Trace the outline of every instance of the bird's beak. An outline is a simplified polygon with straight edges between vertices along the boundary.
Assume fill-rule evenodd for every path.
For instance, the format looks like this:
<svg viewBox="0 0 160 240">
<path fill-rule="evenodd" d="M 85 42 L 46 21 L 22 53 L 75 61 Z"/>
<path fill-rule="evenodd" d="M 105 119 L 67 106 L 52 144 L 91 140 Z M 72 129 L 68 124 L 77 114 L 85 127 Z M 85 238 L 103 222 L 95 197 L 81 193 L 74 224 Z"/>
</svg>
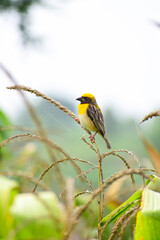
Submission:
<svg viewBox="0 0 160 240">
<path fill-rule="evenodd" d="M 81 101 L 82 99 L 82 97 L 80 97 L 75 100 Z"/>
</svg>

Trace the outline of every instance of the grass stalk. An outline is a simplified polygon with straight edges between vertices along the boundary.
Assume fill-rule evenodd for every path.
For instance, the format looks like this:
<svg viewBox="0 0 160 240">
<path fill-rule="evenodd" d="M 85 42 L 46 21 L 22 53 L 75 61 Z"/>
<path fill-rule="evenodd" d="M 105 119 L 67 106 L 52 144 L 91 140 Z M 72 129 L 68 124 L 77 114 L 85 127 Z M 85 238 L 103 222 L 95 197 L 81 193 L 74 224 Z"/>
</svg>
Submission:
<svg viewBox="0 0 160 240">
<path fill-rule="evenodd" d="M 148 179 L 149 178 L 145 173 L 140 170 L 142 169 L 126 169 L 124 170 L 114 174 L 113 176 L 108 179 L 108 181 L 101 185 L 101 188 L 96 189 L 91 196 L 87 202 L 81 207 L 77 213 L 73 223 L 72 222 L 72 226 L 65 232 L 65 237 L 62 239 L 64 240 L 68 239 L 71 233 L 75 227 L 78 223 L 80 218 L 85 210 L 89 207 L 93 200 L 98 196 L 100 195 L 98 194 L 102 191 L 115 181 L 127 175 L 133 174 L 137 174 Z"/>
<path fill-rule="evenodd" d="M 47 139 L 48 137 L 46 132 L 35 110 L 30 103 L 24 93 L 25 92 L 19 91 L 20 94 L 24 102 L 29 113 L 38 129 L 39 132 L 42 138 Z M 1 63 L 0 64 L 0 68 L 8 78 L 14 85 L 18 85 L 18 83 L 16 79 L 6 67 Z M 61 188 L 62 189 L 64 185 L 64 179 L 62 174 L 58 165 L 56 167 L 56 176 L 58 180 L 59 184 Z M 46 148 L 46 149 L 51 160 L 54 162 L 56 161 L 56 158 L 53 152 L 52 151 L 51 146 L 49 146 L 45 141 L 44 144 Z"/>
<path fill-rule="evenodd" d="M 103 183 L 104 183 L 103 175 L 102 164 L 101 158 L 98 147 L 96 141 L 93 143 L 95 143 L 97 155 L 98 167 L 98 175 L 99 189 L 100 189 L 102 190 L 99 193 L 99 217 L 98 232 L 98 240 L 102 239 L 101 238 L 101 221 L 103 217 L 103 213 L 104 199 L 104 189 L 101 189 Z"/>
</svg>

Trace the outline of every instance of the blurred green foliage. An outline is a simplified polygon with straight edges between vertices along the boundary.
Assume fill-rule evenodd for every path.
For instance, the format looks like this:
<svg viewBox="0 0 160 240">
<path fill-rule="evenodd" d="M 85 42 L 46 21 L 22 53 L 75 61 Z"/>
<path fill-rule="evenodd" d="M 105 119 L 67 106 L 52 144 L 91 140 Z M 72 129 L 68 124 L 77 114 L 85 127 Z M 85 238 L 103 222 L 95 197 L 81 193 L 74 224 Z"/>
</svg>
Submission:
<svg viewBox="0 0 160 240">
<path fill-rule="evenodd" d="M 47 131 L 49 137 L 73 157 L 77 157 L 96 163 L 97 159 L 96 154 L 92 151 L 89 148 L 80 138 L 85 134 L 86 140 L 89 140 L 88 135 L 75 121 L 55 106 L 43 100 L 37 101 L 33 105 L 44 127 Z M 141 125 L 134 119 L 128 119 L 121 116 L 117 116 L 115 111 L 110 109 L 104 110 L 104 115 L 106 122 L 108 137 L 111 143 L 113 149 L 127 149 L 135 153 L 143 166 L 147 166 L 147 163 L 151 168 L 151 163 L 147 160 L 148 156 L 139 135 L 140 127 L 142 128 L 144 134 L 150 139 L 158 139 L 159 131 L 158 125 L 153 126 L 151 123 Z M 18 169 L 23 169 L 23 171 L 31 171 L 32 168 L 36 169 L 35 173 L 38 177 L 43 168 L 48 166 L 49 160 L 45 147 L 40 143 L 35 143 L 26 145 L 23 141 L 15 144 L 17 149 L 15 160 L 16 162 L 20 161 L 21 164 L 18 164 Z M 123 163 L 118 157 L 109 156 L 103 160 L 103 167 L 104 179 L 110 176 L 115 172 L 127 167 Z M 15 125 L 19 125 L 24 127 L 28 127 L 35 130 L 35 126 L 30 116 L 25 108 L 16 116 Z M 72 111 L 77 114 L 77 110 L 76 101 L 73 103 L 63 97 L 53 96 L 53 98 Z M 59 165 L 65 177 L 69 176 L 74 178 L 78 175 L 68 161 L 67 163 Z M 98 186 L 97 178 L 98 174 L 96 168 L 92 173 L 88 173 L 87 176 L 92 183 L 94 187 Z M 26 152 L 28 147 L 34 148 L 33 153 L 27 158 L 25 164 L 19 150 Z M 102 138 L 97 135 L 96 140 L 101 153 L 107 151 L 106 147 Z M 52 170 L 48 172 L 48 173 L 45 179 L 52 183 L 52 189 L 54 189 L 57 185 L 53 178 Z M 131 167 L 137 167 L 136 163 L 129 156 L 125 156 Z M 89 169 L 90 166 L 79 162 L 80 167 L 85 171 Z M 76 181 L 76 186 L 81 189 L 82 187 L 81 181 Z M 16 135 L 22 131 L 15 131 Z M 154 126 L 157 130 L 152 131 Z M 35 167 L 36 162 L 40 163 Z M 16 168 L 16 164 L 12 167 Z"/>
<path fill-rule="evenodd" d="M 159 178 L 155 176 L 151 176 L 151 181 L 148 185 L 143 191 L 141 202 L 141 209 L 138 213 L 136 219 L 135 231 L 135 235 L 134 240 L 142 240 L 140 239 L 151 240 L 149 239 L 155 240 L 159 239 L 160 233 L 160 178 Z"/>
<path fill-rule="evenodd" d="M 33 105 L 40 119 L 52 140 L 66 150 L 71 156 L 80 158 L 96 163 L 96 154 L 92 151 L 89 148 L 81 139 L 81 138 L 85 133 L 85 137 L 88 141 L 88 135 L 76 122 L 63 112 L 53 105 L 43 100 L 40 100 Z M 144 123 L 141 127 L 137 120 L 124 118 L 124 117 L 119 115 L 117 116 L 115 111 L 107 108 L 104 112 L 104 117 L 106 121 L 108 136 L 112 146 L 112 149 L 127 149 L 135 153 L 139 158 L 142 164 L 142 165 L 146 166 L 147 162 L 146 160 L 148 156 L 139 135 L 140 127 L 142 128 L 144 134 L 151 140 L 154 135 L 158 140 L 159 130 L 158 125 L 154 126 L 157 129 L 153 131 L 148 129 L 153 129 L 153 125 L 148 125 Z M 126 168 L 126 167 L 122 161 L 116 157 L 111 156 L 103 160 L 103 166 L 104 178 L 107 178 L 115 172 L 120 170 Z M 27 127 L 34 128 L 34 124 L 25 107 L 17 116 L 15 124 Z M 53 95 L 53 99 L 58 101 L 72 111 L 77 114 L 77 109 L 76 102 L 72 103 L 67 99 Z M 64 175 L 72 177 L 76 177 L 76 173 L 69 163 L 64 164 L 60 165 Z M 41 164 L 48 164 L 46 152 L 44 147 L 40 144 L 36 144 L 36 145 L 41 153 Z M 106 147 L 102 138 L 97 135 L 96 140 L 101 153 L 107 151 Z M 87 176 L 94 186 L 97 187 L 97 172 L 95 169 L 93 172 L 94 174 L 89 173 Z M 136 167 L 136 163 L 128 157 L 127 158 L 131 167 Z M 90 168 L 86 164 L 80 163 L 80 167 L 84 170 L 88 170 Z M 81 182 L 77 181 L 77 186 L 81 188 Z M 38 166 L 41 168 L 41 165 Z"/>
<path fill-rule="evenodd" d="M 1 110 L 0 111 L 0 142 L 1 142 L 8 138 L 9 136 L 7 129 L 7 127 L 11 125 L 11 121 L 10 120 L 5 113 Z M 0 162 L 4 159 L 8 157 L 9 157 L 9 153 L 8 149 L 3 148 L 3 149 L 0 150 Z"/>
<path fill-rule="evenodd" d="M 17 141 L 9 146 L 5 147 L 0 150 L 1 158 L 4 159 L 3 164 L 2 174 L 10 176 L 19 183 L 21 193 L 31 191 L 31 190 L 35 184 L 34 179 L 28 176 L 34 176 L 35 178 L 39 178 L 40 174 L 51 164 L 50 159 L 44 146 L 42 143 L 34 142 L 30 139 L 25 139 L 22 141 Z M 63 112 L 51 104 L 42 100 L 41 100 L 33 105 L 49 137 L 69 154 L 73 157 L 77 157 L 96 164 L 97 162 L 97 154 L 88 147 L 81 139 L 84 133 L 85 137 L 88 141 L 88 134 L 71 118 Z M 112 149 L 127 149 L 135 153 L 138 157 L 142 165 L 145 166 L 150 163 L 146 161 L 147 155 L 139 134 L 140 129 L 139 124 L 133 119 L 128 119 L 118 115 L 111 109 L 104 110 L 104 115 L 108 132 L 108 136 L 112 145 Z M 10 136 L 26 132 L 31 132 L 34 134 L 36 130 L 33 121 L 25 108 L 20 112 L 18 113 L 13 125 L 19 127 L 11 128 L 12 124 L 3 111 L 0 111 L 0 123 L 1 129 L 0 133 L 1 143 Z M 83 219 L 77 227 L 77 232 L 80 232 L 83 227 L 85 236 L 96 236 L 97 232 L 96 225 L 97 227 L 97 202 L 95 199 L 88 210 L 83 213 L 82 219 Z M 102 160 L 104 162 L 102 163 L 104 179 L 106 179 L 116 172 L 127 167 L 117 156 L 110 156 Z M 42 188 L 51 190 L 59 194 L 59 185 L 55 176 L 55 169 L 51 168 L 44 177 L 44 185 L 38 187 L 38 191 Z M 149 122 L 140 126 L 143 128 L 143 132 L 150 140 L 158 143 L 159 130 L 158 119 L 157 121 Z M 77 178 L 77 173 L 69 161 L 59 165 L 64 177 Z M 134 192 L 132 188 L 130 178 L 128 182 L 124 182 L 121 188 L 123 197 L 119 199 L 121 203 L 127 199 Z M 52 97 L 61 103 L 73 112 L 77 113 L 76 104 L 70 102 L 68 99 L 55 97 Z M 96 168 L 87 175 L 88 180 L 92 183 L 94 189 L 98 187 L 98 172 Z M 88 185 L 80 180 L 75 182 L 75 191 L 77 192 L 89 189 Z M 107 152 L 107 150 L 103 140 L 100 136 L 96 136 L 96 140 L 100 153 Z M 76 207 L 83 205 L 87 201 L 88 197 L 82 195 L 75 200 Z M 138 167 L 135 161 L 129 156 L 124 155 L 131 168 L 132 167 Z M 78 163 L 83 172 L 93 167 L 83 163 Z M 112 226 L 112 225 L 105 231 L 105 236 L 109 236 Z M 128 231 L 131 232 L 129 225 L 123 239 L 128 239 Z M 105 215 L 111 211 L 106 202 Z M 5 157 L 9 150 L 13 154 Z M 135 178 L 137 184 L 142 183 Z M 55 150 L 54 154 L 58 157 L 58 154 Z M 115 187 L 119 188 L 119 184 Z"/>
<path fill-rule="evenodd" d="M 4 11 L 5 10 L 14 10 L 21 14 L 23 13 L 27 13 L 31 7 L 35 4 L 37 4 L 41 3 L 41 0 L 0 0 L 0 9 Z"/>
<path fill-rule="evenodd" d="M 97 159 L 95 153 L 89 149 L 89 147 L 80 139 L 85 133 L 85 137 L 88 141 L 88 135 L 76 122 L 63 112 L 51 104 L 43 100 L 40 100 L 33 105 L 43 125 L 47 131 L 49 136 L 55 142 L 67 151 L 72 156 L 81 158 L 96 163 Z M 115 110 L 107 109 L 104 112 L 104 117 L 106 121 L 107 132 L 113 149 L 127 149 L 135 153 L 139 158 L 142 164 L 143 165 L 152 164 L 146 161 L 148 156 L 139 135 L 139 131 L 143 131 L 143 133 L 160 151 L 159 141 L 158 139 L 160 134 L 159 123 L 159 119 L 154 119 L 153 121 L 149 121 L 141 125 L 135 119 L 128 119 L 116 114 Z M 41 162 L 37 167 L 37 173 L 49 163 L 45 148 L 41 143 L 27 144 L 27 145 L 23 142 L 18 142 L 10 146 L 16 150 L 9 166 L 14 168 L 16 171 L 16 168 L 29 171 L 34 167 L 35 161 Z M 103 160 L 104 177 L 107 178 L 116 171 L 124 169 L 125 165 L 121 160 L 113 156 Z M 35 126 L 30 116 L 25 108 L 20 112 L 18 113 L 14 124 L 15 125 L 32 128 L 31 129 L 35 130 Z M 53 98 L 61 103 L 69 109 L 77 114 L 76 100 L 73 104 L 67 99 L 53 95 Z M 75 177 L 76 173 L 69 163 L 65 163 L 61 168 L 65 176 Z M 106 147 L 102 138 L 97 135 L 96 140 L 101 153 L 107 151 Z M 97 186 L 97 172 L 95 169 L 93 174 L 89 173 L 88 177 L 94 186 Z M 90 168 L 86 164 L 80 163 L 80 167 L 84 170 L 88 170 Z M 1 132 L 1 140 L 6 139 L 8 132 Z M 135 167 L 136 165 L 128 156 L 128 160 L 131 167 Z M 16 130 L 11 135 L 22 133 L 24 131 Z M 26 161 L 23 161 L 24 152 L 28 156 Z M 49 173 L 47 177 L 51 180 L 53 178 Z M 17 163 L 20 162 L 18 165 L 14 163 L 13 157 Z M 6 122 L 0 125 L 10 124 Z M 81 182 L 79 185 L 77 180 L 78 185 L 80 188 Z M 30 160 L 34 157 L 34 161 Z M 2 150 L 5 151 L 6 147 Z M 2 113 L 1 118 L 2 120 Z"/>
<path fill-rule="evenodd" d="M 0 175 L 0 227 L 0 240 L 11 239 L 17 240 L 40 239 L 62 239 L 62 235 L 64 230 L 64 212 L 60 203 L 56 195 L 52 192 L 41 192 L 36 195 L 33 193 L 19 193 L 19 186 L 17 182 Z"/>
</svg>

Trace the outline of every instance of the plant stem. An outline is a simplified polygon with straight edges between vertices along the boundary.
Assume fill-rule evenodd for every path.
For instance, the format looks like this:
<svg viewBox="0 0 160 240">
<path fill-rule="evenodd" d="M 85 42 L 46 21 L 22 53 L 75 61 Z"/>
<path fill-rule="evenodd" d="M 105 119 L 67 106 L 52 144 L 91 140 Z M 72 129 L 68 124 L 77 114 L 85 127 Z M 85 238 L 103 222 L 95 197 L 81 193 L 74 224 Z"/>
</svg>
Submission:
<svg viewBox="0 0 160 240">
<path fill-rule="evenodd" d="M 103 217 L 103 207 L 104 197 L 104 193 L 105 192 L 101 191 L 99 193 L 99 216 L 98 231 L 98 240 L 101 240 L 101 224 L 100 224 Z M 99 188 L 100 190 L 103 183 L 103 175 L 101 162 L 101 158 L 98 147 L 95 141 L 97 155 L 98 167 L 98 178 L 99 184 Z"/>
</svg>

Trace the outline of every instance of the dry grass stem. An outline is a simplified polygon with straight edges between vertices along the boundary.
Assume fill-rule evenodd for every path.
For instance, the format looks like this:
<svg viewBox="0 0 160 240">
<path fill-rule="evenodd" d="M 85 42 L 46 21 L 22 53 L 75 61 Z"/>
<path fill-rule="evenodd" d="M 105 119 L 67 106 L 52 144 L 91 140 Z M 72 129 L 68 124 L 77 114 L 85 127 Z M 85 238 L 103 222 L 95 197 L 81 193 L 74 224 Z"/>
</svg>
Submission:
<svg viewBox="0 0 160 240">
<path fill-rule="evenodd" d="M 32 89 L 28 87 L 19 85 L 14 86 L 8 87 L 8 89 L 12 89 L 17 90 L 21 92 L 22 91 L 26 91 L 34 94 L 39 97 L 41 97 L 49 102 L 53 104 L 61 110 L 67 114 L 71 117 L 78 123 L 80 122 L 77 120 L 77 116 L 65 107 L 60 104 L 60 103 L 38 91 L 36 89 Z M 64 178 L 63 180 L 62 175 L 59 168 L 58 169 L 58 165 L 57 167 L 58 175 L 59 182 L 64 184 Z M 81 170 L 78 165 L 75 164 L 72 160 L 72 158 L 68 158 L 70 159 L 72 163 L 78 171 L 80 174 Z M 43 130 L 43 134 L 41 134 L 43 138 L 43 139 L 47 139 L 45 132 Z M 86 177 L 84 175 L 83 178 L 86 181 L 88 181 Z M 42 126 L 40 127 L 39 125 L 39 131 L 40 129 L 42 133 Z M 86 130 L 89 134 L 90 132 Z M 34 113 L 35 115 L 35 112 Z"/>
<path fill-rule="evenodd" d="M 140 169 L 141 167 L 141 166 L 140 162 L 138 158 L 133 152 L 129 151 L 126 149 L 116 149 L 118 150 L 114 150 L 107 153 L 105 153 L 101 155 L 102 159 L 106 157 L 106 156 L 113 155 L 118 152 L 126 153 L 130 155 L 131 157 L 132 155 L 132 157 L 137 163 Z"/>
<path fill-rule="evenodd" d="M 69 225 L 72 225 L 73 218 L 72 214 L 73 215 L 74 199 L 74 183 L 73 179 L 69 178 L 66 181 L 66 207 L 65 205 L 66 209 L 66 227 L 67 229 L 71 226 Z"/>
<path fill-rule="evenodd" d="M 38 128 L 40 132 L 40 133 L 44 138 L 47 137 L 45 130 L 44 130 L 42 125 L 36 113 L 36 112 L 32 106 L 29 102 L 26 97 L 22 91 L 20 91 L 20 94 L 23 99 L 28 110 L 31 116 Z M 1 69 L 6 75 L 12 83 L 18 86 L 18 84 L 16 80 L 11 73 L 4 65 L 0 63 L 0 67 Z M 50 153 L 52 157 L 53 159 L 53 155 L 50 151 Z M 47 148 L 48 150 L 48 146 L 46 146 Z"/>
<path fill-rule="evenodd" d="M 32 106 L 29 102 L 25 95 L 22 91 L 19 91 L 20 94 L 34 122 L 37 127 L 40 134 L 44 139 L 46 138 L 47 140 L 47 135 L 39 118 L 36 112 Z M 0 67 L 2 71 L 3 71 L 8 78 L 14 85 L 18 85 L 18 83 L 11 73 L 4 65 L 0 63 Z M 60 170 L 58 166 L 56 168 L 56 175 L 59 182 L 61 188 L 63 188 L 64 184 L 64 180 Z M 45 146 L 52 161 L 55 161 L 56 159 L 52 151 L 51 147 L 47 144 L 45 142 Z"/>
<path fill-rule="evenodd" d="M 151 112 L 143 118 L 141 122 L 139 123 L 142 123 L 150 118 L 160 116 L 160 110 L 156 110 L 156 111 Z"/>
<path fill-rule="evenodd" d="M 93 192 L 94 191 L 85 190 L 87 191 L 83 191 L 78 193 L 73 197 L 76 198 L 84 194 L 92 194 Z"/>
<path fill-rule="evenodd" d="M 14 140 L 20 139 L 20 140 L 24 139 L 24 140 L 28 139 L 33 140 L 33 139 L 44 142 L 51 146 L 53 148 L 57 150 L 63 154 L 66 158 L 68 158 L 73 165 L 76 169 L 78 173 L 82 173 L 82 170 L 80 168 L 70 156 L 69 154 L 65 152 L 62 148 L 55 143 L 49 139 L 45 139 L 42 137 L 37 135 L 29 134 L 31 133 L 27 133 L 25 134 L 19 134 L 9 138 L 1 143 L 0 145 L 0 149 L 8 144 Z M 83 180 L 85 181 L 91 186 L 88 180 L 85 175 L 81 174 L 83 175 L 81 175 Z M 38 185 L 36 183 L 36 186 L 33 190 L 37 188 Z M 55 164 L 56 168 L 57 168 L 57 166 L 59 165 Z M 46 171 L 45 169 L 44 173 Z"/>
<path fill-rule="evenodd" d="M 96 166 L 97 167 L 92 167 L 92 168 L 86 171 L 80 172 L 82 173 L 73 179 L 75 181 L 82 177 L 82 176 L 87 174 L 91 172 L 92 171 L 98 167 Z M 66 189 L 65 187 L 59 195 L 59 198 L 61 198 L 61 197 L 64 193 L 66 190 Z M 93 190 L 93 187 L 91 183 L 89 183 L 90 188 Z"/>
<path fill-rule="evenodd" d="M 92 162 L 81 159 L 77 158 L 73 158 L 74 161 L 78 161 L 84 163 L 94 166 L 98 168 L 98 166 L 93 163 Z"/>
<path fill-rule="evenodd" d="M 55 143 L 52 141 L 48 139 L 44 139 L 43 137 L 37 135 L 29 134 L 31 133 L 26 133 L 24 134 L 19 134 L 14 136 L 7 139 L 2 142 L 1 142 L 0 146 L 0 150 L 3 146 L 4 147 L 11 142 L 13 142 L 15 140 L 23 140 L 24 138 L 24 141 L 28 139 L 31 140 L 36 140 L 40 141 L 45 142 L 51 146 L 53 148 L 57 150 L 63 154 L 63 155 L 69 159 L 71 158 L 64 150 Z"/>
<path fill-rule="evenodd" d="M 126 162 L 125 158 L 120 155 L 116 153 L 112 153 L 112 155 L 114 155 L 120 158 L 124 163 L 129 170 L 131 168 L 127 161 Z M 134 190 L 135 190 L 135 180 L 133 174 L 131 174 L 131 179 Z"/>
<path fill-rule="evenodd" d="M 153 169 L 151 169 L 143 168 L 143 171 L 149 171 L 160 174 L 160 171 Z"/>
<path fill-rule="evenodd" d="M 143 174 L 143 169 L 138 158 L 133 152 L 129 151 L 126 149 L 117 149 L 119 150 L 114 150 L 107 153 L 102 154 L 101 157 L 102 159 L 106 157 L 106 156 L 113 155 L 118 152 L 123 152 L 128 154 L 135 160 L 142 172 Z M 143 176 L 143 184 L 145 187 L 145 181 Z"/>
<path fill-rule="evenodd" d="M 61 162 L 67 161 L 65 160 L 67 159 L 63 159 L 58 161 L 57 161 L 53 163 L 43 171 L 43 172 L 39 177 L 32 191 L 33 192 L 35 192 L 38 186 L 39 184 L 40 186 L 40 183 L 45 174 L 53 167 Z"/>
<path fill-rule="evenodd" d="M 53 104 L 61 110 L 71 117 L 79 124 L 80 124 L 80 123 L 76 115 L 67 108 L 55 100 L 49 97 L 35 89 L 32 89 L 32 88 L 20 85 L 17 85 L 13 86 L 7 88 L 11 90 L 12 90 L 12 89 L 20 91 L 26 91 L 34 94 L 38 97 L 40 97 L 48 101 L 48 102 Z M 89 131 L 85 129 L 84 130 L 90 135 L 90 131 Z"/>
<path fill-rule="evenodd" d="M 47 172 L 56 165 L 62 163 L 66 161 L 70 161 L 69 160 L 68 158 L 63 158 L 65 159 L 58 160 L 47 167 L 42 173 L 39 177 L 36 184 L 35 185 L 32 191 L 35 192 L 35 191 L 39 184 L 42 179 Z M 88 161 L 83 160 L 78 158 L 73 158 L 74 161 L 78 161 L 84 163 L 86 163 L 95 167 L 96 168 L 98 168 L 96 165 Z"/>
<path fill-rule="evenodd" d="M 133 207 L 127 211 L 125 212 L 127 213 L 123 214 L 120 218 L 119 217 L 115 224 L 113 228 L 112 227 L 112 232 L 109 238 L 109 240 L 111 240 L 115 239 L 116 236 L 120 228 L 124 222 L 124 220 L 126 220 L 130 215 L 131 214 L 135 211 L 138 211 L 139 210 L 139 206 L 135 206 Z"/>
<path fill-rule="evenodd" d="M 79 180 L 77 179 L 81 178 L 82 175 L 84 175 L 84 176 L 92 171 L 98 167 L 96 166 L 95 166 L 90 169 L 86 171 L 82 171 L 78 176 L 74 178 L 74 181 Z M 90 188 L 93 190 L 93 187 L 91 183 L 89 183 Z"/>
<path fill-rule="evenodd" d="M 122 240 L 123 235 L 125 230 L 127 226 L 131 220 L 137 213 L 139 210 L 139 208 L 138 208 L 132 212 L 130 216 L 128 216 L 128 217 L 123 224 L 120 231 L 119 235 L 118 240 Z"/>
<path fill-rule="evenodd" d="M 68 232 L 66 234 L 66 238 L 64 239 L 67 239 L 74 228 L 78 222 L 83 212 L 88 208 L 91 203 L 99 194 L 102 191 L 111 184 L 115 181 L 127 175 L 133 174 L 137 174 L 148 179 L 148 177 L 145 173 L 140 170 L 142 169 L 125 169 L 127 170 L 120 171 L 120 172 L 115 174 L 110 178 L 109 178 L 107 182 L 104 183 L 101 187 L 101 188 L 96 189 L 93 193 L 88 201 L 82 206 L 78 212 L 75 220 L 72 226 L 72 228 L 68 229 Z"/>
<path fill-rule="evenodd" d="M 64 112 L 71 117 L 79 124 L 79 121 L 77 120 L 77 116 L 68 109 L 55 100 L 49 97 L 35 89 L 32 89 L 32 88 L 20 85 L 14 85 L 16 86 L 6 87 L 11 90 L 13 90 L 11 89 L 22 91 L 26 91 L 36 95 L 38 97 L 40 97 L 46 100 L 50 103 L 54 105 Z"/>
<path fill-rule="evenodd" d="M 0 149 L 15 141 L 23 140 L 24 141 L 38 141 L 44 144 L 47 150 L 49 156 L 52 162 L 47 168 L 43 169 L 38 179 L 34 178 L 34 177 L 24 173 L 12 171 L 0 172 L 0 174 L 11 176 L 19 176 L 25 178 L 34 184 L 33 192 L 35 192 L 38 186 L 47 191 L 48 189 L 45 184 L 41 181 L 46 174 L 54 167 L 55 174 L 58 181 L 60 192 L 60 198 L 64 194 L 63 200 L 66 211 L 66 228 L 64 232 L 63 240 L 67 240 L 78 222 L 84 211 L 89 208 L 93 200 L 99 199 L 99 213 L 98 236 L 98 240 L 101 240 L 105 229 L 114 215 L 121 209 L 118 209 L 102 227 L 102 223 L 104 206 L 104 190 L 115 181 L 125 176 L 130 175 L 134 189 L 135 187 L 134 173 L 142 176 L 144 187 L 145 185 L 145 178 L 148 178 L 144 171 L 152 171 L 158 172 L 155 170 L 142 168 L 141 164 L 137 156 L 133 153 L 125 149 L 120 149 L 101 154 L 100 153 L 96 142 L 94 141 L 95 145 L 92 144 L 83 137 L 81 138 L 89 147 L 93 151 L 97 154 L 97 160 L 98 166 L 95 164 L 85 160 L 71 157 L 67 152 L 48 137 L 46 130 L 42 124 L 35 110 L 26 97 L 25 92 L 28 92 L 47 101 L 55 106 L 72 118 L 79 124 L 80 123 L 76 115 L 71 111 L 60 103 L 35 89 L 25 86 L 19 85 L 11 73 L 0 62 L 0 68 L 14 85 L 7 88 L 11 90 L 17 90 L 21 96 L 36 126 L 37 130 L 14 126 L 0 127 L 0 131 L 13 130 L 18 130 L 32 133 L 26 133 L 18 134 L 7 139 L 0 143 Z M 133 203 L 137 203 L 136 206 L 132 207 L 121 216 L 116 222 L 112 230 L 109 240 L 113 240 L 119 232 L 119 240 L 121 240 L 125 229 L 128 223 L 139 209 L 139 205 L 140 199 L 133 202 L 125 205 L 128 206 Z M 127 169 L 114 174 L 105 181 L 103 177 L 102 160 L 109 155 L 115 156 L 122 160 Z M 76 177 L 73 179 L 69 179 L 65 180 L 60 168 L 59 164 L 63 163 L 68 161 L 74 168 L 76 172 Z M 91 182 L 87 179 L 86 175 L 90 173 L 98 167 L 98 173 L 99 189 L 94 190 Z M 87 183 L 91 190 L 82 191 L 74 195 L 74 184 L 77 179 L 81 179 Z M 84 194 L 90 194 L 89 198 L 86 203 L 74 211 L 74 199 Z M 122 153 L 127 153 L 135 160 L 139 168 L 135 169 L 131 168 L 127 161 L 122 155 Z M 7 239 L 13 239 L 18 232 L 26 225 L 30 224 L 32 221 L 25 222 L 9 233 Z M 41 199 L 36 192 L 35 195 L 47 209 L 49 214 L 49 218 L 53 219 L 53 223 L 60 220 L 50 214 L 50 208 L 48 204 Z M 160 116 L 160 110 L 148 114 L 141 122 L 141 123 L 155 116 Z M 91 165 L 90 169 L 86 171 L 82 171 L 77 162 L 79 162 Z M 83 129 L 89 134 L 91 134 L 89 130 Z"/>
<path fill-rule="evenodd" d="M 90 148 L 91 149 L 96 152 L 96 150 L 91 143 L 90 143 L 84 138 L 84 134 L 81 138 Z"/>
<path fill-rule="evenodd" d="M 141 201 L 139 199 L 134 201 L 133 201 L 129 203 L 127 203 L 121 207 L 117 209 L 118 210 L 114 212 L 102 227 L 101 226 L 102 234 L 103 234 L 105 229 L 108 225 L 113 217 L 122 209 L 125 207 L 130 206 L 132 204 L 137 203 L 137 204 Z"/>
<path fill-rule="evenodd" d="M 95 198 L 99 193 L 101 191 L 107 187 L 115 181 L 127 175 L 134 174 L 142 175 L 146 178 L 148 179 L 149 178 L 146 174 L 141 172 L 141 169 L 127 169 L 125 170 L 124 170 L 114 174 L 113 176 L 109 178 L 107 182 L 106 182 L 100 187 L 103 189 L 99 189 L 99 188 L 95 190 L 91 197 L 85 205 L 85 206 L 82 207 L 84 208 L 80 210 L 83 212 L 80 212 L 78 218 L 85 210 Z"/>
<path fill-rule="evenodd" d="M 39 133 L 40 132 L 31 128 L 18 126 L 0 126 L 0 131 L 6 131 L 15 130 L 27 132 Z"/>
<path fill-rule="evenodd" d="M 98 167 L 98 177 L 99 185 L 99 189 L 101 189 L 101 187 L 104 182 L 103 176 L 102 165 L 101 157 L 99 151 L 98 147 L 96 143 L 96 141 L 94 141 L 96 148 L 97 155 Z M 100 191 L 99 196 L 99 224 L 101 221 L 103 217 L 104 203 L 104 190 L 102 190 L 103 191 Z M 101 228 L 100 224 L 98 226 L 98 240 L 101 240 Z"/>
</svg>

